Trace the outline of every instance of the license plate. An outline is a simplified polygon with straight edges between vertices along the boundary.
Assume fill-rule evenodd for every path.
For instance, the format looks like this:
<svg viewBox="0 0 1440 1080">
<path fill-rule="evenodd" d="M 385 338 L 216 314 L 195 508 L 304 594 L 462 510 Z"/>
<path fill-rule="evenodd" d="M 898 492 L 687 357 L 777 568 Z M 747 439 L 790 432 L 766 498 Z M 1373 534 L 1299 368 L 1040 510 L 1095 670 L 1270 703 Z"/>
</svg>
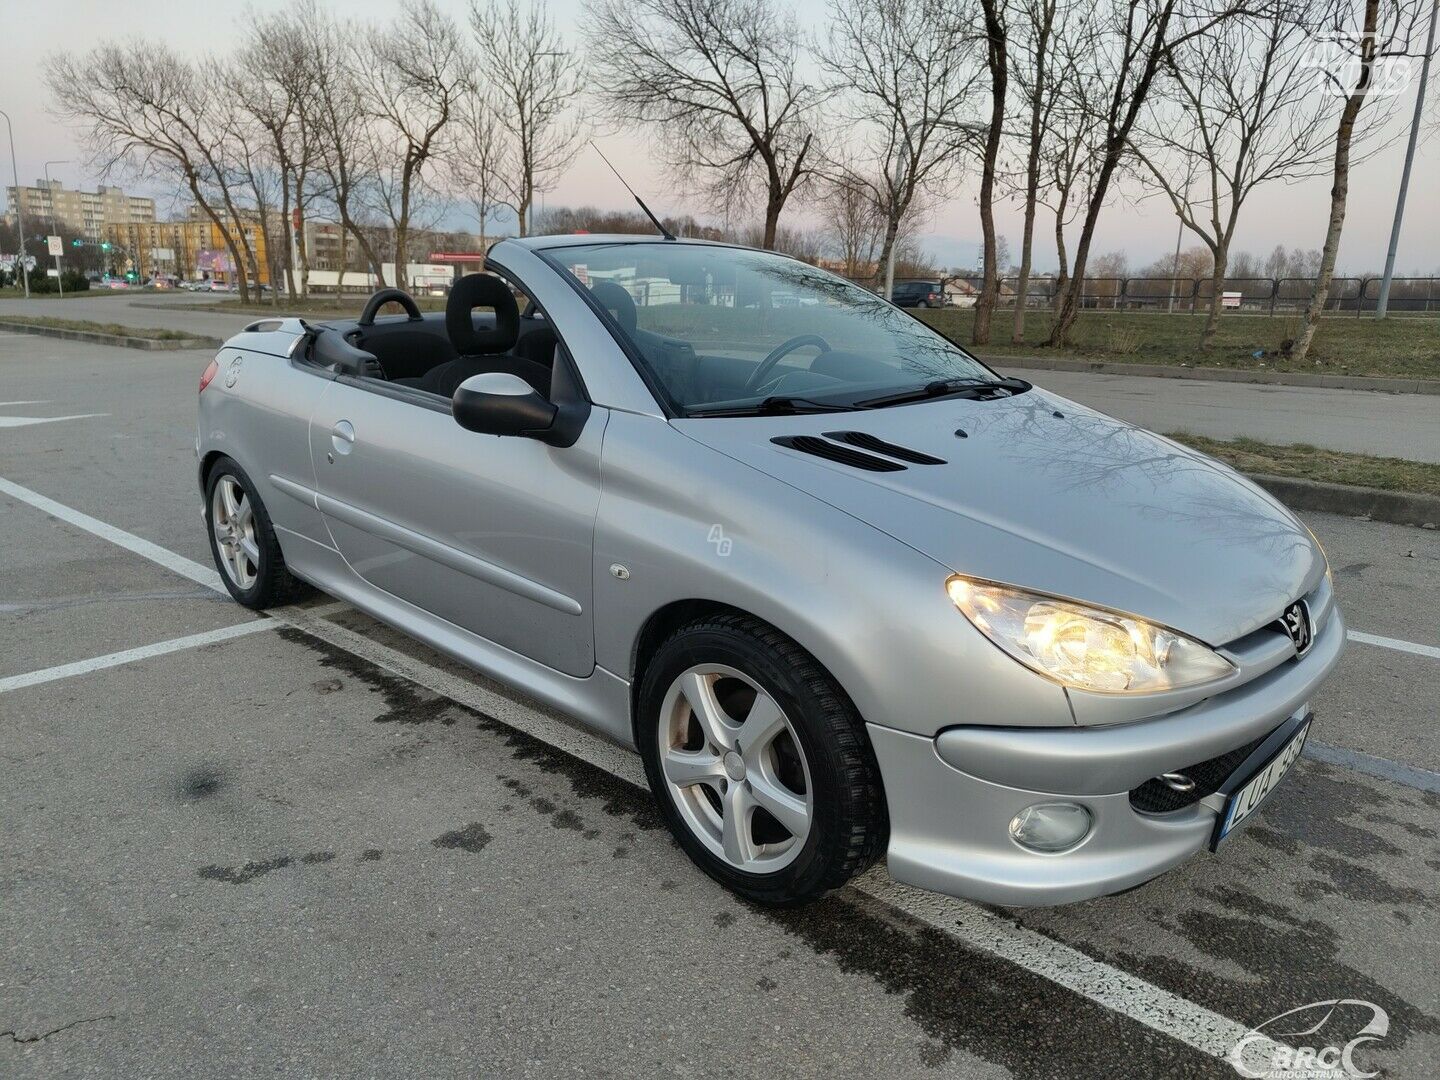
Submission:
<svg viewBox="0 0 1440 1080">
<path fill-rule="evenodd" d="M 1230 833 L 1251 816 L 1264 800 L 1281 782 L 1299 758 L 1310 727 L 1308 716 L 1304 722 L 1285 744 L 1226 800 L 1212 844 L 1212 848 L 1225 839 Z"/>
</svg>

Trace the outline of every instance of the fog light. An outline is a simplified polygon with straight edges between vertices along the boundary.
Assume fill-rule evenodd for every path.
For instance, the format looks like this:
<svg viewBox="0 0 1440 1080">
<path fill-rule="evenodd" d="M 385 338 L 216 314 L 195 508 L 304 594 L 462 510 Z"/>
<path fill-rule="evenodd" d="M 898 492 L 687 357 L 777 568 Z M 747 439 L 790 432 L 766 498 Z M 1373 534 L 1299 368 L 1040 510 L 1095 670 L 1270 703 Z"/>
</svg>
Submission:
<svg viewBox="0 0 1440 1080">
<path fill-rule="evenodd" d="M 1033 851 L 1049 853 L 1064 851 L 1077 845 L 1087 836 L 1091 826 L 1091 814 L 1084 806 L 1072 803 L 1059 802 L 1031 805 L 1015 816 L 1009 824 L 1009 834 L 1018 844 Z"/>
</svg>

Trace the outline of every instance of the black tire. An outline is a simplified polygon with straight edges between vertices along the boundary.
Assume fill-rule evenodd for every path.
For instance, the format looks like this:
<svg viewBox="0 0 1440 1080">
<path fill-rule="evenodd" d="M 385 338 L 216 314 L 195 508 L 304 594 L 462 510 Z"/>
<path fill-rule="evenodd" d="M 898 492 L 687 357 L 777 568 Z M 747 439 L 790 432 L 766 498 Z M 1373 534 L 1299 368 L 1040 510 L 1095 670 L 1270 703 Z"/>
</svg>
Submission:
<svg viewBox="0 0 1440 1080">
<path fill-rule="evenodd" d="M 916 307 L 919 308 L 928 308 L 928 303 L 922 300 L 917 302 Z"/>
<path fill-rule="evenodd" d="M 663 643 L 645 670 L 638 698 L 637 737 L 651 789 L 678 844 L 712 878 L 746 899 L 768 906 L 804 903 L 843 885 L 882 855 L 888 839 L 888 819 L 879 769 L 859 714 L 836 681 L 798 644 L 764 622 L 737 613 L 712 616 L 680 629 Z M 678 810 L 660 763 L 659 728 L 664 699 L 673 682 L 691 666 L 716 662 L 743 672 L 770 694 L 789 720 L 805 756 L 814 798 L 813 820 L 801 852 L 783 868 L 764 874 L 743 872 L 716 855 L 693 832 Z"/>
<path fill-rule="evenodd" d="M 212 468 L 207 478 L 205 493 L 205 518 L 210 546 L 217 570 L 231 596 L 240 604 L 254 610 L 261 610 L 294 602 L 303 597 L 310 588 L 293 576 L 288 570 L 269 515 L 252 482 L 236 462 L 228 458 L 221 458 Z M 241 588 L 224 566 L 213 522 L 215 489 L 225 476 L 233 477 L 243 490 L 253 509 L 255 541 L 260 555 L 254 582 L 247 588 Z"/>
</svg>

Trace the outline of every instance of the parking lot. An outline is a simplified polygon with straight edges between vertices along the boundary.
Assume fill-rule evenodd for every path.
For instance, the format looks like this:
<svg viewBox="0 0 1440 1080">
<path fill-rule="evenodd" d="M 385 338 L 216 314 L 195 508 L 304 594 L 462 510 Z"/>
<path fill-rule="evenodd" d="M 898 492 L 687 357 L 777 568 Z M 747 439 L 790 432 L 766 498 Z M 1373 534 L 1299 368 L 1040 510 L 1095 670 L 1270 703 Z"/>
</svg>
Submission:
<svg viewBox="0 0 1440 1080">
<path fill-rule="evenodd" d="M 194 477 L 195 394 L 206 352 L 152 353 L 0 333 L 0 858 L 0 1074 L 29 1076 L 376 1075 L 1236 1076 L 1223 1056 L 1246 1031 L 1287 1009 L 1329 999 L 1363 999 L 1388 1013 L 1389 1032 L 1356 1059 L 1391 1076 L 1431 1076 L 1440 1057 L 1440 532 L 1307 514 L 1328 552 L 1353 642 L 1319 699 L 1307 756 L 1254 822 L 1223 847 L 1127 894 L 1048 911 L 991 910 L 893 885 L 881 868 L 806 910 L 767 911 L 739 903 L 696 870 L 659 824 L 635 759 L 326 596 L 259 618 L 230 602 L 211 565 Z"/>
</svg>

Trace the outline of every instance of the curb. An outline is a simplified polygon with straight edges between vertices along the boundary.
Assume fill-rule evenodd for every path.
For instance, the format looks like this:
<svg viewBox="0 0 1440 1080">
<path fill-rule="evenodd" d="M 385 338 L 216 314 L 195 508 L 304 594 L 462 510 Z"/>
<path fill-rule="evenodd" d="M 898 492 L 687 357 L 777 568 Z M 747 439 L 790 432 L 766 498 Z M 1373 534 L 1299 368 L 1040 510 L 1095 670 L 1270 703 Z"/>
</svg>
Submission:
<svg viewBox="0 0 1440 1080">
<path fill-rule="evenodd" d="M 1431 395 L 1440 395 L 1440 379 L 1398 378 L 1311 374 L 1210 367 L 1201 368 L 1139 363 L 1124 363 L 1027 356 L 990 356 L 985 361 L 995 367 L 1139 376 L 1204 381 L 1235 382 L 1317 388 Z"/>
<path fill-rule="evenodd" d="M 175 351 L 199 348 L 219 347 L 222 343 L 217 339 L 209 337 L 195 337 L 180 339 L 157 339 L 108 334 L 29 324 L 0 321 L 0 331 L 24 333 L 55 338 L 116 346 L 149 351 Z"/>
<path fill-rule="evenodd" d="M 1292 509 L 1327 512 L 1404 525 L 1440 525 L 1440 496 L 1395 491 L 1259 474 L 1246 474 L 1251 479 Z"/>
</svg>

